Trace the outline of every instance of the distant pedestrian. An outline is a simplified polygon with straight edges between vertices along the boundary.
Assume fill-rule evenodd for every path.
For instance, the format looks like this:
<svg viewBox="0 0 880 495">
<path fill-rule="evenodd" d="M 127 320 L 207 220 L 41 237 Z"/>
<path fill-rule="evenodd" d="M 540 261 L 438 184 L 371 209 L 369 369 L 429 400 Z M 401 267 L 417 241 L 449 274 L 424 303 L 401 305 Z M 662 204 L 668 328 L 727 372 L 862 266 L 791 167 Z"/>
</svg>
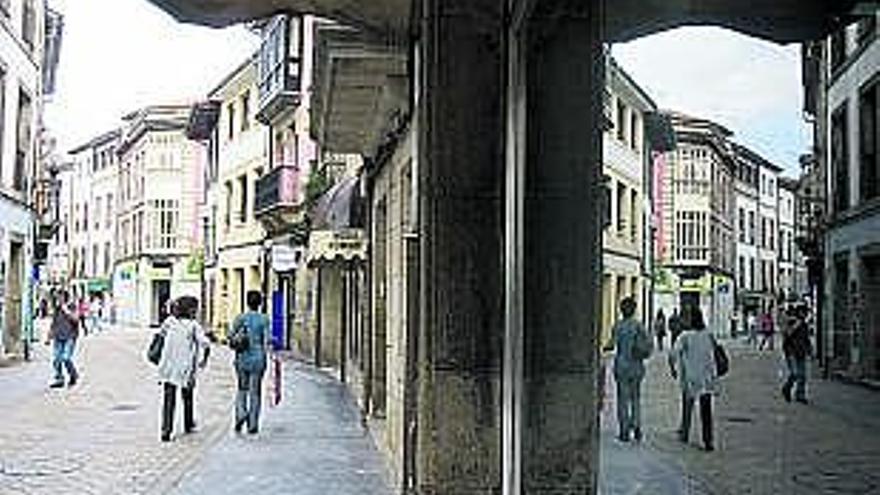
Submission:
<svg viewBox="0 0 880 495">
<path fill-rule="evenodd" d="M 262 293 L 255 291 L 249 291 L 246 296 L 248 310 L 240 315 L 234 320 L 230 334 L 230 345 L 236 352 L 234 364 L 237 376 L 238 387 L 236 401 L 234 429 L 239 433 L 247 423 L 249 434 L 257 434 L 259 426 L 262 380 L 267 367 L 267 358 L 271 335 L 270 321 L 266 315 L 260 312 L 263 302 Z"/>
<path fill-rule="evenodd" d="M 96 294 L 92 295 L 88 310 L 88 314 L 87 316 L 90 328 L 93 332 L 97 332 L 101 330 L 101 318 L 100 318 L 102 307 L 99 295 Z"/>
<path fill-rule="evenodd" d="M 717 392 L 717 371 L 714 354 L 715 344 L 712 334 L 707 330 L 701 310 L 697 306 L 687 310 L 683 316 L 684 331 L 676 342 L 668 357 L 672 376 L 679 381 L 682 397 L 681 423 L 678 432 L 679 440 L 684 443 L 688 443 L 692 413 L 695 402 L 699 402 L 700 416 L 704 448 L 708 451 L 714 451 L 712 415 L 712 395 Z"/>
<path fill-rule="evenodd" d="M 170 315 L 163 321 L 161 331 L 164 335 L 161 357 L 158 364 L 159 381 L 163 388 L 163 409 L 160 439 L 164 442 L 170 441 L 173 430 L 177 391 L 179 388 L 183 400 L 184 418 L 184 433 L 192 433 L 196 426 L 194 415 L 194 393 L 197 369 L 206 365 L 209 351 L 209 343 L 200 325 L 195 321 L 198 305 L 197 299 L 190 297 L 184 297 L 172 303 Z"/>
<path fill-rule="evenodd" d="M 762 350 L 766 347 L 770 350 L 774 350 L 775 330 L 775 324 L 770 310 L 767 310 L 761 315 L 760 324 L 761 341 L 758 347 L 758 350 Z"/>
<path fill-rule="evenodd" d="M 679 314 L 677 309 L 673 309 L 673 312 L 669 318 L 668 323 L 671 341 L 669 345 L 673 346 L 681 332 L 681 317 Z"/>
<path fill-rule="evenodd" d="M 620 304 L 622 319 L 616 323 L 612 330 L 612 340 L 606 350 L 615 349 L 614 366 L 614 375 L 617 388 L 617 399 L 618 403 L 617 412 L 619 427 L 619 439 L 624 442 L 629 441 L 631 432 L 637 442 L 642 439 L 640 405 L 640 390 L 645 371 L 643 360 L 649 356 L 653 347 L 650 339 L 642 325 L 635 317 L 636 304 L 634 298 L 626 297 Z"/>
<path fill-rule="evenodd" d="M 750 345 L 757 345 L 757 324 L 756 319 L 754 314 L 750 312 L 747 316 L 746 319 L 747 332 L 748 336 L 747 343 Z"/>
<path fill-rule="evenodd" d="M 89 326 L 89 315 L 90 307 L 85 297 L 80 297 L 76 306 L 77 316 L 78 320 L 84 336 L 87 336 L 91 329 Z"/>
<path fill-rule="evenodd" d="M 806 396 L 807 359 L 812 353 L 812 345 L 810 341 L 808 326 L 806 320 L 805 310 L 798 308 L 793 308 L 790 312 L 789 328 L 784 336 L 782 346 L 788 369 L 788 377 L 782 388 L 782 394 L 786 401 L 791 401 L 792 386 L 795 386 L 795 400 L 802 403 L 808 403 Z"/>
<path fill-rule="evenodd" d="M 58 292 L 54 305 L 54 311 L 49 331 L 46 338 L 45 344 L 53 343 L 53 354 L 54 380 L 49 387 L 56 388 L 63 387 L 65 383 L 63 372 L 65 368 L 68 375 L 68 386 L 73 386 L 77 383 L 79 376 L 73 361 L 73 357 L 79 332 L 79 321 L 74 304 L 69 302 L 67 292 Z"/>
<path fill-rule="evenodd" d="M 666 334 L 666 318 L 664 314 L 662 309 L 659 309 L 655 321 L 655 332 L 657 343 L 657 347 L 659 351 L 663 351 L 663 347 Z"/>
</svg>

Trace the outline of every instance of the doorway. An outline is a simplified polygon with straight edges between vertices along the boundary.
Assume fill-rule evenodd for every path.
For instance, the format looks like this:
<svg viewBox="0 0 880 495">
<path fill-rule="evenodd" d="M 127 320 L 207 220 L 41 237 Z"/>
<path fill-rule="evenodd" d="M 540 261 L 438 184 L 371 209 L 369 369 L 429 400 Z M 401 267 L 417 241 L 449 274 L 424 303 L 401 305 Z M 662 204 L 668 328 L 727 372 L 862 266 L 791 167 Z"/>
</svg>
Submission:
<svg viewBox="0 0 880 495">
<path fill-rule="evenodd" d="M 152 280 L 152 311 L 151 326 L 158 327 L 165 320 L 168 315 L 167 303 L 170 298 L 170 291 L 171 285 L 170 280 Z"/>
<path fill-rule="evenodd" d="M 22 338 L 21 327 L 22 284 L 23 276 L 23 242 L 13 241 L 10 244 L 10 252 L 7 275 L 5 297 L 5 318 L 4 347 L 8 353 L 18 353 L 21 349 Z"/>
</svg>

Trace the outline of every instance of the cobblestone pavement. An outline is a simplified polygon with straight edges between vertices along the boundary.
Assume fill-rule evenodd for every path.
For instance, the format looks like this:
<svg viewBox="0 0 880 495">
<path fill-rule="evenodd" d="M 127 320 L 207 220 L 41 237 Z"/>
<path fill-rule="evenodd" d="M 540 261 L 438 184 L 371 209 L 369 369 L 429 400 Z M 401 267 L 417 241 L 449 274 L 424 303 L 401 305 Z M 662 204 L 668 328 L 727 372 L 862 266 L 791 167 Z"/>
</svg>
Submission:
<svg viewBox="0 0 880 495">
<path fill-rule="evenodd" d="M 191 470 L 173 492 L 178 495 L 197 494 L 229 494 L 252 493 L 314 495 L 378 495 L 391 493 L 386 481 L 381 458 L 361 420 L 359 413 L 343 385 L 329 376 L 306 365 L 288 360 L 285 364 L 282 402 L 277 407 L 265 407 L 258 436 L 252 437 L 228 432 L 219 443 L 209 451 L 202 462 Z"/>
<path fill-rule="evenodd" d="M 690 445 L 679 444 L 674 433 L 679 421 L 679 394 L 676 383 L 669 377 L 665 354 L 656 354 L 650 359 L 642 392 L 644 441 L 640 444 L 623 444 L 614 439 L 616 427 L 613 379 L 609 377 L 607 389 L 611 393 L 602 415 L 602 467 L 600 477 L 601 494 L 767 494 L 818 495 L 878 494 L 880 489 L 880 396 L 877 392 L 833 381 L 826 381 L 813 377 L 808 384 L 809 405 L 783 402 L 780 391 L 784 367 L 778 352 L 759 352 L 740 342 L 729 341 L 725 344 L 731 357 L 731 374 L 723 379 L 721 393 L 714 404 L 716 451 L 708 454 L 698 447 L 699 423 L 696 410 Z"/>
<path fill-rule="evenodd" d="M 75 387 L 51 390 L 47 386 L 51 377 L 49 348 L 39 344 L 34 361 L 0 370 L 0 406 L 4 427 L 0 431 L 0 494 L 145 494 L 164 493 L 217 436 L 228 427 L 230 401 L 233 385 L 226 351 L 218 349 L 200 380 L 196 400 L 196 416 L 201 429 L 195 434 L 181 437 L 169 444 L 160 444 L 158 430 L 160 395 L 153 366 L 145 360 L 144 353 L 151 334 L 147 330 L 116 329 L 79 339 L 76 357 L 82 380 Z"/>
</svg>

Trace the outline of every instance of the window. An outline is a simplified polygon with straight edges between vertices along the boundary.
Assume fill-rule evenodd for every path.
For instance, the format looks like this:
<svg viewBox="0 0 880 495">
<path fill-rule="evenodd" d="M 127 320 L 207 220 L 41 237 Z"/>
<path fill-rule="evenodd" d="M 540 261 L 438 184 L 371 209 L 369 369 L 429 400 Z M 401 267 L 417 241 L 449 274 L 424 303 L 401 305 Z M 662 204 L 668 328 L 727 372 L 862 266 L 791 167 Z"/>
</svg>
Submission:
<svg viewBox="0 0 880 495">
<path fill-rule="evenodd" d="M 27 163 L 31 146 L 31 134 L 32 104 L 30 96 L 22 90 L 19 90 L 19 97 L 17 131 L 17 144 L 15 160 L 15 165 L 13 177 L 13 188 L 18 191 L 24 191 L 25 187 L 25 179 L 27 176 Z"/>
<path fill-rule="evenodd" d="M 637 243 L 638 241 L 639 212 L 638 203 L 638 195 L 636 190 L 631 190 L 630 207 L 630 235 L 632 243 Z"/>
<path fill-rule="evenodd" d="M 240 196 L 239 197 L 240 201 L 239 208 L 239 219 L 241 222 L 245 222 L 247 218 L 248 204 L 248 186 L 247 175 L 242 175 L 239 179 Z"/>
<path fill-rule="evenodd" d="M 616 227 L 618 234 L 623 234 L 626 229 L 626 217 L 625 213 L 626 203 L 626 186 L 618 182 L 617 187 L 617 223 Z"/>
<path fill-rule="evenodd" d="M 833 33 L 831 36 L 831 67 L 832 71 L 837 70 L 844 62 L 846 58 L 846 36 L 845 29 L 841 28 Z"/>
<path fill-rule="evenodd" d="M 745 224 L 745 212 L 743 208 L 740 208 L 738 217 L 739 237 L 739 242 L 745 243 L 746 239 Z"/>
<path fill-rule="evenodd" d="M 150 206 L 150 223 L 148 227 L 151 232 L 150 248 L 163 250 L 172 250 L 177 248 L 177 234 L 179 222 L 178 200 L 164 199 L 166 200 L 152 200 L 149 202 Z"/>
<path fill-rule="evenodd" d="M 739 258 L 739 271 L 738 269 L 739 275 L 739 284 L 740 288 L 746 288 L 746 281 L 745 276 L 746 270 L 745 263 L 745 259 L 742 255 Z"/>
<path fill-rule="evenodd" d="M 110 274 L 111 270 L 111 246 L 110 242 L 106 242 L 104 248 L 104 274 Z"/>
<path fill-rule="evenodd" d="M 750 211 L 748 214 L 748 243 L 751 245 L 755 245 L 755 230 L 756 226 L 755 213 Z"/>
<path fill-rule="evenodd" d="M 250 122 L 250 91 L 245 91 L 241 98 L 241 109 L 242 113 L 241 118 L 241 131 L 245 131 L 249 128 Z"/>
<path fill-rule="evenodd" d="M 840 212 L 849 208 L 849 171 L 847 127 L 847 114 L 846 101 L 832 114 L 831 131 L 831 165 L 833 177 L 833 204 L 835 211 Z"/>
<path fill-rule="evenodd" d="M 625 129 L 627 121 L 626 116 L 626 107 L 622 101 L 619 98 L 617 101 L 617 120 L 616 124 L 617 135 L 617 139 L 625 142 L 626 138 L 626 134 Z"/>
<path fill-rule="evenodd" d="M 774 236 L 775 228 L 775 223 L 772 219 L 768 221 L 769 228 L 768 233 L 768 243 L 767 248 L 776 251 L 777 247 L 775 243 L 775 234 Z"/>
<path fill-rule="evenodd" d="M 630 135 L 631 141 L 630 143 L 633 150 L 639 151 L 640 148 L 639 143 L 640 132 L 639 131 L 639 118 L 637 112 L 632 111 L 630 117 L 631 131 Z"/>
<path fill-rule="evenodd" d="M 232 202 L 233 186 L 231 181 L 227 181 L 225 185 L 225 207 L 224 224 L 228 230 L 231 224 L 232 212 Z"/>
<path fill-rule="evenodd" d="M 105 212 L 106 212 L 105 225 L 107 229 L 112 228 L 113 214 L 113 202 L 114 198 L 113 194 L 108 194 L 107 197 Z"/>
<path fill-rule="evenodd" d="M 94 244 L 92 248 L 92 257 L 91 276 L 97 276 L 99 271 L 100 248 L 98 244 Z"/>
<path fill-rule="evenodd" d="M 767 222 L 766 218 L 762 217 L 761 219 L 760 242 L 760 248 L 767 248 Z"/>
<path fill-rule="evenodd" d="M 754 258 L 749 258 L 749 288 L 753 291 L 756 287 L 756 264 Z"/>
<path fill-rule="evenodd" d="M 861 201 L 866 201 L 880 195 L 880 155 L 877 151 L 877 143 L 880 136 L 880 128 L 877 124 L 878 116 L 878 92 L 880 92 L 880 82 L 875 82 L 862 91 L 859 100 L 859 131 L 860 197 Z"/>
<path fill-rule="evenodd" d="M 22 26 L 22 38 L 28 49 L 32 51 L 34 48 L 34 42 L 36 27 L 36 15 L 34 3 L 34 0 L 25 0 L 23 3 Z"/>
<path fill-rule="evenodd" d="M 227 124 L 227 128 L 228 132 L 227 137 L 228 140 L 232 140 L 234 138 L 235 124 L 235 103 L 230 103 L 227 107 L 227 117 L 228 119 Z"/>
<path fill-rule="evenodd" d="M 89 219 L 88 208 L 88 203 L 84 203 L 83 207 L 82 228 L 84 232 L 87 232 L 89 228 L 89 224 L 88 217 Z"/>
<path fill-rule="evenodd" d="M 96 198 L 95 203 L 94 222 L 94 226 L 95 230 L 99 230 L 101 227 L 102 198 L 98 197 L 100 198 Z"/>
</svg>

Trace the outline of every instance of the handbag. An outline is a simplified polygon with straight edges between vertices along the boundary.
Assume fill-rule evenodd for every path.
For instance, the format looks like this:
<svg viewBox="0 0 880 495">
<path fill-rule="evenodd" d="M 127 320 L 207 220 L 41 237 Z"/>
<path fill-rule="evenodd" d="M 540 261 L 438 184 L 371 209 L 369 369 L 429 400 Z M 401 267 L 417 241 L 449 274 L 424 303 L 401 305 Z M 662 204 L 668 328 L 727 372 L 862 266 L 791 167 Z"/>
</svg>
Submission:
<svg viewBox="0 0 880 495">
<path fill-rule="evenodd" d="M 155 365 L 158 365 L 161 359 L 163 349 L 164 345 L 165 335 L 164 331 L 159 331 L 154 334 L 147 351 L 147 359 Z"/>
<path fill-rule="evenodd" d="M 245 352 L 249 347 L 250 341 L 246 327 L 242 324 L 234 328 L 233 332 L 229 337 L 228 342 L 229 346 L 236 352 Z"/>
<path fill-rule="evenodd" d="M 729 365 L 730 365 L 728 356 L 723 346 L 717 342 L 713 336 L 713 344 L 714 358 L 716 366 L 716 373 L 718 377 L 724 377 L 729 371 Z"/>
</svg>

